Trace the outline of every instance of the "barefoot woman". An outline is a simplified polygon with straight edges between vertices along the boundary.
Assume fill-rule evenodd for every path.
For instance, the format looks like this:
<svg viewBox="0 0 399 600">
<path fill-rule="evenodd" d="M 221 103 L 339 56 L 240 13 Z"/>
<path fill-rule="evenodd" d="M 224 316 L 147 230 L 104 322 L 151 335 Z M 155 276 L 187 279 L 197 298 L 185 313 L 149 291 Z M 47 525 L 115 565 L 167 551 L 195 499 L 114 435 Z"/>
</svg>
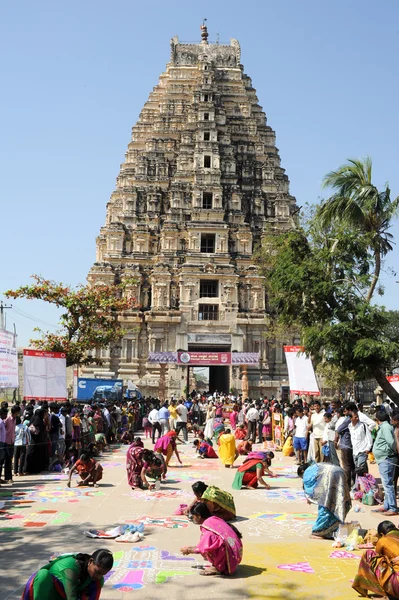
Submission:
<svg viewBox="0 0 399 600">
<path fill-rule="evenodd" d="M 218 517 L 212 516 L 208 508 L 205 503 L 199 502 L 193 507 L 192 512 L 193 521 L 200 526 L 201 532 L 201 537 L 197 547 L 182 547 L 180 552 L 184 555 L 193 554 L 201 554 L 203 558 L 211 563 L 213 567 L 200 571 L 201 575 L 229 575 L 235 572 L 242 559 L 242 548 L 241 533 L 233 526 L 228 524 Z"/>
<path fill-rule="evenodd" d="M 77 486 L 84 486 L 92 484 L 94 487 L 98 487 L 98 483 L 96 483 L 102 479 L 103 470 L 102 466 L 98 463 L 92 458 L 85 454 L 82 454 L 80 458 L 75 463 L 72 467 L 69 473 L 69 478 L 67 484 L 69 488 L 71 483 L 71 478 L 74 471 L 77 471 L 81 479 Z"/>
</svg>

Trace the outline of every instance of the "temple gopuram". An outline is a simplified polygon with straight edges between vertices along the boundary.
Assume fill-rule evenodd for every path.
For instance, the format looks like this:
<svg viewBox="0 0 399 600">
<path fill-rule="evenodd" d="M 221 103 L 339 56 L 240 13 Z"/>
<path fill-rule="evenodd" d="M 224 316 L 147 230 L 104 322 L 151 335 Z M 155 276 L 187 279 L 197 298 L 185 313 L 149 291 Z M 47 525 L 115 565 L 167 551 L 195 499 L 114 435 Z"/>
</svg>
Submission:
<svg viewBox="0 0 399 600">
<path fill-rule="evenodd" d="M 126 294 L 137 300 L 137 307 L 121 316 L 126 334 L 119 344 L 97 352 L 103 364 L 81 368 L 81 376 L 114 377 L 133 381 L 144 395 L 160 396 L 180 395 L 187 385 L 190 365 L 209 365 L 209 390 L 228 391 L 232 389 L 254 398 L 278 393 L 288 380 L 282 345 L 272 343 L 264 337 L 268 326 L 265 286 L 252 256 L 267 228 L 286 230 L 291 226 L 296 199 L 289 194 L 289 180 L 281 166 L 274 132 L 268 124 L 250 77 L 244 73 L 239 42 L 232 38 L 229 45 L 208 42 L 208 29 L 202 24 L 200 43 L 183 43 L 175 36 L 170 42 L 170 59 L 143 108 L 136 124 L 106 212 L 106 220 L 96 241 L 96 260 L 88 275 L 90 285 L 125 282 Z"/>
</svg>

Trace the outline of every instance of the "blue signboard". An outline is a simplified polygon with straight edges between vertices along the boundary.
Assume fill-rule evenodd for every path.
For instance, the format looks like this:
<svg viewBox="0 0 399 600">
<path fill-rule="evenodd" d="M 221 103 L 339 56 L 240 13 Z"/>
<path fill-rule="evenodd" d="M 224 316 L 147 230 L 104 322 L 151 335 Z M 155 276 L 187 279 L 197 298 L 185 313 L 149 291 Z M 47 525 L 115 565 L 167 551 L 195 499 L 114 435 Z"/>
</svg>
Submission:
<svg viewBox="0 0 399 600">
<path fill-rule="evenodd" d="M 104 379 L 82 378 L 78 378 L 78 383 L 77 387 L 78 391 L 77 396 L 77 400 L 92 400 L 100 402 L 113 401 L 117 401 L 122 400 L 122 396 L 123 380 L 119 379 Z"/>
</svg>

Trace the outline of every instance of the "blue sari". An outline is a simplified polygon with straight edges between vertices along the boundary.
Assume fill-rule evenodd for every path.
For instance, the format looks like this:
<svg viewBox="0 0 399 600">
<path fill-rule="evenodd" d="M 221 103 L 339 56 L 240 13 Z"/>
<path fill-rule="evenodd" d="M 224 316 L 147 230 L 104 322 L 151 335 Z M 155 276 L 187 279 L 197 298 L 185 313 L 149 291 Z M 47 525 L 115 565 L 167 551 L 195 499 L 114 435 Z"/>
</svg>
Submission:
<svg viewBox="0 0 399 600">
<path fill-rule="evenodd" d="M 338 529 L 340 523 L 344 522 L 345 518 L 351 507 L 351 501 L 347 484 L 344 472 L 342 468 L 328 463 L 313 464 L 305 470 L 303 477 L 303 485 L 306 497 L 313 503 L 318 504 L 318 517 L 312 529 L 312 534 L 324 538 L 331 538 L 333 533 Z"/>
</svg>

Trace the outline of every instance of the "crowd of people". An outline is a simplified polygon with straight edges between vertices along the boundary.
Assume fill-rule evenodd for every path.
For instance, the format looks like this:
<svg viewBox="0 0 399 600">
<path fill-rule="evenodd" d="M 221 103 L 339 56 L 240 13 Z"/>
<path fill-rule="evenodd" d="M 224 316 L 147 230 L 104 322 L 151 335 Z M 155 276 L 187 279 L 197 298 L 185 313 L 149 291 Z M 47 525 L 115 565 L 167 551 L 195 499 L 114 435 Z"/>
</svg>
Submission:
<svg viewBox="0 0 399 600">
<path fill-rule="evenodd" d="M 241 460 L 232 479 L 232 490 L 255 489 L 259 486 L 270 487 L 265 477 L 273 477 L 271 466 L 275 451 L 287 450 L 296 460 L 307 502 L 317 504 L 318 512 L 311 537 L 331 539 L 345 519 L 358 492 L 359 478 L 374 479 L 368 472 L 369 461 L 377 463 L 384 492 L 384 501 L 376 511 L 384 517 L 399 514 L 396 497 L 399 472 L 399 410 L 387 403 L 378 407 L 371 419 L 354 400 L 335 400 L 329 403 L 310 398 L 295 398 L 292 403 L 265 398 L 254 401 L 227 394 L 192 394 L 188 398 L 161 402 L 153 398 L 95 405 L 49 404 L 42 402 L 17 403 L 10 408 L 4 401 L 0 407 L 0 483 L 11 483 L 13 478 L 48 469 L 53 470 L 68 469 L 68 486 L 75 471 L 80 477 L 78 485 L 98 486 L 103 474 L 101 465 L 94 458 L 115 441 L 128 444 L 126 463 L 128 484 L 134 489 L 157 489 L 165 478 L 173 455 L 181 463 L 178 443 L 187 445 L 189 432 L 193 435 L 192 444 L 202 460 L 219 460 L 228 469 Z M 242 536 L 230 522 L 237 517 L 233 494 L 199 481 L 193 485 L 194 500 L 189 506 L 181 505 L 178 510 L 200 526 L 201 538 L 198 546 L 181 548 L 183 554 L 201 553 L 211 564 L 211 568 L 202 570 L 203 575 L 232 574 L 242 559 Z M 399 531 L 390 521 L 383 521 L 379 528 L 380 540 L 374 550 L 366 550 L 352 587 L 362 594 L 384 592 L 388 598 L 399 598 L 397 557 L 399 549 Z M 50 589 L 56 571 L 61 573 L 70 563 L 78 574 L 75 585 L 84 585 L 88 598 L 98 598 L 101 591 L 100 581 L 111 563 L 105 556 L 99 561 L 96 555 L 69 555 L 45 565 L 27 584 L 25 597 L 36 598 L 45 589 Z M 137 431 L 153 442 L 153 449 L 145 447 Z"/>
</svg>

